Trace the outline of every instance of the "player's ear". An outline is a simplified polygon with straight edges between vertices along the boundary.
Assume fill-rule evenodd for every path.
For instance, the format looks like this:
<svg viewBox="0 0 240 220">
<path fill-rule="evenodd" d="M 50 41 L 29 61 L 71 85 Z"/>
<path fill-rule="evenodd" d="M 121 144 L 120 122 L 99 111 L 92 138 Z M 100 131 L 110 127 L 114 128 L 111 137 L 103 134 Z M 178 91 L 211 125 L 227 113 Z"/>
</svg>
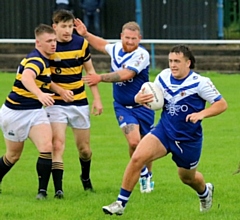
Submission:
<svg viewBox="0 0 240 220">
<path fill-rule="evenodd" d="M 52 24 L 53 29 L 55 30 L 56 28 L 56 24 Z"/>
<path fill-rule="evenodd" d="M 35 40 L 36 46 L 40 47 L 38 46 L 40 46 L 40 41 L 38 37 L 37 36 Z"/>
</svg>

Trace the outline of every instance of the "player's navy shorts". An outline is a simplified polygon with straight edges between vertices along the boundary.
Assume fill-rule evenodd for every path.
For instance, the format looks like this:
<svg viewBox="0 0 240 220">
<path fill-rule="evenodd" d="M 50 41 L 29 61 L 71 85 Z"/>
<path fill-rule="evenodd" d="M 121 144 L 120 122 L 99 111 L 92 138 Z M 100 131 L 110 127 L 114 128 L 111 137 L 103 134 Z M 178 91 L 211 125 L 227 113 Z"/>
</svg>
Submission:
<svg viewBox="0 0 240 220">
<path fill-rule="evenodd" d="M 114 104 L 115 115 L 119 124 L 119 125 L 121 128 L 127 125 L 128 124 L 135 124 L 139 125 L 140 129 L 140 134 L 144 136 L 145 135 L 153 128 L 154 124 L 154 111 L 145 107 L 141 105 L 131 106 L 124 106 L 116 102 L 112 103 Z"/>
<path fill-rule="evenodd" d="M 196 168 L 199 162 L 200 157 L 202 148 L 202 138 L 196 141 L 184 141 L 174 140 L 170 138 L 167 136 L 162 124 L 158 123 L 156 127 L 152 129 L 150 133 L 156 136 L 161 142 L 167 150 L 167 152 L 172 154 L 172 159 L 176 164 L 179 168 L 180 167 L 187 169 L 192 169 Z"/>
</svg>

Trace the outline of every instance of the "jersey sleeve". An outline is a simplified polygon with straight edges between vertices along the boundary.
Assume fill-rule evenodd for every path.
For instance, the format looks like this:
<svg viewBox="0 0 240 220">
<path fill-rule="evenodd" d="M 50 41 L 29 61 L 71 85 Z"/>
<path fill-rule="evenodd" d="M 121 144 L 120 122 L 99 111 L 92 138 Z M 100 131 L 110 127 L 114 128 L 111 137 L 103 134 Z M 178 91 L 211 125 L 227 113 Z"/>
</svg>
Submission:
<svg viewBox="0 0 240 220">
<path fill-rule="evenodd" d="M 221 99 L 222 97 L 222 96 L 218 90 L 216 88 L 210 79 L 206 77 L 203 77 L 200 83 L 199 88 L 199 96 L 210 103 L 211 104 L 212 104 L 217 101 Z"/>
<path fill-rule="evenodd" d="M 106 44 L 105 47 L 106 52 L 111 56 L 113 55 L 113 48 L 115 44 Z"/>
<path fill-rule="evenodd" d="M 83 57 L 83 62 L 86 62 L 91 59 L 91 55 L 88 41 L 86 41 L 85 38 L 81 49 L 85 51 L 84 58 Z"/>
<path fill-rule="evenodd" d="M 36 75 L 37 76 L 41 74 L 45 67 L 45 66 L 42 60 L 36 59 L 32 59 L 28 61 L 25 66 L 24 69 L 30 69 L 34 71 Z"/>
</svg>

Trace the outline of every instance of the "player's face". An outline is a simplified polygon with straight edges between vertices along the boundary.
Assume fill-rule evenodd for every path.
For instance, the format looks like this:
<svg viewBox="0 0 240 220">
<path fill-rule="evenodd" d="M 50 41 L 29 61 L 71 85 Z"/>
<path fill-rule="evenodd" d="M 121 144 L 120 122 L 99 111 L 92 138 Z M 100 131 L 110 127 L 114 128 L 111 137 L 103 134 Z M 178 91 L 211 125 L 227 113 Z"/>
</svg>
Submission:
<svg viewBox="0 0 240 220">
<path fill-rule="evenodd" d="M 124 52 L 131 52 L 138 48 L 139 43 L 141 39 L 141 35 L 140 35 L 139 31 L 134 31 L 127 29 L 125 29 L 121 34 L 122 45 L 123 47 Z"/>
<path fill-rule="evenodd" d="M 36 45 L 38 50 L 46 57 L 50 56 L 51 54 L 55 53 L 56 49 L 56 45 L 57 41 L 56 36 L 55 34 L 43 33 L 43 34 L 37 37 L 36 40 Z"/>
<path fill-rule="evenodd" d="M 74 27 L 73 20 L 71 20 L 64 22 L 60 22 L 57 24 L 53 24 L 53 27 L 56 32 L 57 36 L 57 41 L 60 42 L 68 42 L 72 40 L 72 36 Z"/>
<path fill-rule="evenodd" d="M 172 74 L 173 77 L 177 79 L 182 79 L 186 77 L 189 74 L 190 68 L 189 68 L 191 63 L 190 60 L 186 59 L 183 54 L 183 53 L 179 52 L 181 53 L 169 53 L 169 66 L 171 70 Z"/>
</svg>

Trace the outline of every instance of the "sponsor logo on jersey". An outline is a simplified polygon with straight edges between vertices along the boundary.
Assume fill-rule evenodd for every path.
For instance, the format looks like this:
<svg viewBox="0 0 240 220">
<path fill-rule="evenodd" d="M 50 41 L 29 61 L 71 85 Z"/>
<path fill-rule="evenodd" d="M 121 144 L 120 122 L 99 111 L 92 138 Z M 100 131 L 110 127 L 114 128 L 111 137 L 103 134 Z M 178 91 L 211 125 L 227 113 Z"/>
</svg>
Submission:
<svg viewBox="0 0 240 220">
<path fill-rule="evenodd" d="M 57 74 L 61 74 L 62 71 L 60 67 L 56 67 L 58 68 L 55 68 L 55 73 Z"/>
<path fill-rule="evenodd" d="M 124 117 L 123 116 L 119 116 L 119 120 L 120 122 L 123 121 Z"/>
<path fill-rule="evenodd" d="M 181 91 L 180 95 L 182 96 L 182 97 L 186 95 L 186 92 L 185 91 Z"/>
<path fill-rule="evenodd" d="M 140 65 L 140 61 L 136 61 L 134 64 L 135 67 L 138 67 Z"/>
<path fill-rule="evenodd" d="M 174 98 L 171 98 L 169 101 L 169 103 L 165 105 L 167 111 L 171 116 L 178 115 L 178 114 L 180 111 L 183 112 L 187 112 L 188 110 L 188 106 L 186 105 L 179 105 L 175 104 L 175 102 Z"/>
<path fill-rule="evenodd" d="M 58 62 L 56 61 L 61 61 L 61 58 L 60 57 L 56 57 L 55 56 L 54 61 Z"/>
<path fill-rule="evenodd" d="M 197 80 L 198 78 L 198 76 L 193 76 L 193 80 Z"/>
<path fill-rule="evenodd" d="M 144 56 L 145 55 L 141 54 L 139 59 L 142 60 L 144 60 Z"/>
<path fill-rule="evenodd" d="M 133 82 L 133 78 L 131 79 L 130 79 L 126 81 L 120 82 L 116 82 L 115 84 L 119 86 L 126 86 L 126 84 L 127 82 L 132 83 Z"/>
</svg>

